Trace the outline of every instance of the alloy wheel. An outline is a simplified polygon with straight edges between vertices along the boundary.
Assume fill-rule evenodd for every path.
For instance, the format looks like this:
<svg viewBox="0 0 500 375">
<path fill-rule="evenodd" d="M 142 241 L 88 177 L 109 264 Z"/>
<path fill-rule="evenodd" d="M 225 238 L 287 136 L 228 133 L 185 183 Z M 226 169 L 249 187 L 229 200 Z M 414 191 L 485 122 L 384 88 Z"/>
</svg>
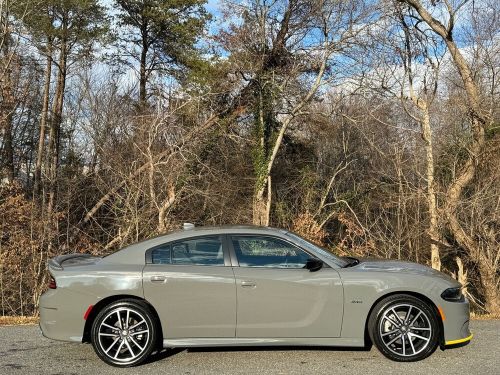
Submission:
<svg viewBox="0 0 500 375">
<path fill-rule="evenodd" d="M 134 361 L 145 352 L 151 339 L 151 329 L 146 318 L 142 313 L 135 309 L 127 307 L 118 307 L 108 312 L 100 322 L 98 329 L 98 342 L 103 354 L 107 356 L 110 360 L 125 364 Z"/>
<path fill-rule="evenodd" d="M 378 328 L 380 337 L 383 344 L 389 351 L 399 356 L 408 357 L 415 356 L 422 352 L 428 347 L 431 342 L 432 334 L 432 326 L 427 313 L 418 307 L 411 304 L 399 304 L 388 307 L 385 311 L 384 310 L 380 319 Z"/>
</svg>

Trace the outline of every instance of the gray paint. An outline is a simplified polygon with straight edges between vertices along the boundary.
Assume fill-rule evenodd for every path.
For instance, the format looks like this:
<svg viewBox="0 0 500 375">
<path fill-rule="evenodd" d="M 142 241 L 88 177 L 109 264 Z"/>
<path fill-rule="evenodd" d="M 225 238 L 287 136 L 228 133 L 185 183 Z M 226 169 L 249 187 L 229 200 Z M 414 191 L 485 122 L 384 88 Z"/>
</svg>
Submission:
<svg viewBox="0 0 500 375">
<path fill-rule="evenodd" d="M 58 257 L 49 263 L 49 270 L 57 281 L 57 289 L 48 291 L 40 298 L 40 326 L 45 336 L 57 340 L 81 341 L 85 323 L 83 316 L 90 305 L 95 305 L 105 298 L 118 295 L 127 295 L 145 299 L 158 311 L 162 325 L 165 346 L 260 345 L 339 345 L 362 346 L 364 342 L 364 328 L 371 308 L 377 300 L 388 294 L 406 292 L 424 295 L 445 313 L 446 319 L 443 323 L 445 342 L 468 337 L 469 305 L 467 301 L 460 303 L 446 302 L 439 295 L 447 288 L 461 285 L 448 276 L 424 266 L 408 262 L 367 260 L 355 267 L 341 268 L 342 260 L 336 261 L 318 254 L 313 254 L 325 262 L 325 267 L 316 272 L 300 269 L 244 268 L 230 262 L 224 266 L 145 265 L 145 252 L 154 246 L 194 236 L 211 235 L 252 234 L 275 236 L 304 247 L 284 230 L 256 227 L 232 226 L 213 228 L 198 228 L 176 232 L 131 245 L 105 258 L 75 258 L 58 265 Z M 150 281 L 153 276 L 165 277 L 165 281 L 160 283 Z M 242 282 L 250 282 L 253 287 L 242 287 Z"/>
<path fill-rule="evenodd" d="M 161 321 L 165 337 L 174 338 L 197 337 L 234 337 L 236 325 L 236 291 L 233 271 L 231 267 L 174 265 L 169 266 L 159 265 L 147 265 L 144 269 L 144 296 L 156 309 Z M 155 276 L 165 277 L 165 282 L 152 282 L 151 278 Z"/>
<path fill-rule="evenodd" d="M 238 305 L 237 310 L 238 324 L 236 332 L 236 336 L 240 338 L 266 338 L 339 337 L 342 323 L 343 307 L 343 290 L 338 271 L 329 267 L 316 272 L 310 272 L 304 269 L 275 269 L 234 267 Z M 253 282 L 254 287 L 242 287 L 242 282 Z"/>
</svg>

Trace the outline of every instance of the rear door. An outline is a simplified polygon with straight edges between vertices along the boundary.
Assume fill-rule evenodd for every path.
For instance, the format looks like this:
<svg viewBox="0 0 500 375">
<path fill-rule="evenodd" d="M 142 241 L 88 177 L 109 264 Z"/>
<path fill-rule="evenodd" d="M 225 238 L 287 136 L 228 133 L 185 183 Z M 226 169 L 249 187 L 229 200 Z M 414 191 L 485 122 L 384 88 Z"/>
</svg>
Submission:
<svg viewBox="0 0 500 375">
<path fill-rule="evenodd" d="M 181 338 L 234 337 L 236 325 L 236 291 L 234 274 L 230 264 L 229 255 L 224 245 L 224 236 L 202 236 L 165 244 L 148 250 L 146 254 L 146 265 L 143 272 L 143 283 L 145 298 L 156 308 L 161 320 L 164 338 Z"/>
<path fill-rule="evenodd" d="M 334 269 L 326 266 L 315 273 L 303 268 L 308 258 L 313 257 L 302 249 L 282 239 L 270 236 L 248 235 L 234 235 L 229 238 L 240 267 L 234 267 L 237 293 L 237 323 L 236 336 L 242 338 L 274 338 L 339 337 L 342 323 L 343 305 L 343 289 L 338 272 Z"/>
</svg>

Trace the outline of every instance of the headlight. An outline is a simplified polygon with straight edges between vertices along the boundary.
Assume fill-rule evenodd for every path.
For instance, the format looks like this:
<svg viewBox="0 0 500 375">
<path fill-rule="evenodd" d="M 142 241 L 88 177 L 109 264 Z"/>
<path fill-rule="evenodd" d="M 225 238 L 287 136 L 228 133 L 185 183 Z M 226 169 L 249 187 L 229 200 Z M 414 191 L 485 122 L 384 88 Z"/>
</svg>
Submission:
<svg viewBox="0 0 500 375">
<path fill-rule="evenodd" d="M 447 301 L 454 302 L 462 302 L 466 299 L 462 293 L 462 287 L 456 287 L 454 288 L 449 288 L 443 291 L 441 295 L 442 298 Z"/>
</svg>

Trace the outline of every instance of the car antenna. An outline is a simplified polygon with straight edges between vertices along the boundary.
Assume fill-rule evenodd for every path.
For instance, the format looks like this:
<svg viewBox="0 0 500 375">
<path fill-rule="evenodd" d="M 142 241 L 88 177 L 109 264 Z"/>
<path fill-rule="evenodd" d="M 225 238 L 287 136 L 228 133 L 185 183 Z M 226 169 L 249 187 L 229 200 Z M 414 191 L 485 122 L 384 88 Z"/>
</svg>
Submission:
<svg viewBox="0 0 500 375">
<path fill-rule="evenodd" d="M 186 230 L 194 229 L 195 227 L 196 226 L 192 223 L 183 223 L 183 229 Z"/>
</svg>

